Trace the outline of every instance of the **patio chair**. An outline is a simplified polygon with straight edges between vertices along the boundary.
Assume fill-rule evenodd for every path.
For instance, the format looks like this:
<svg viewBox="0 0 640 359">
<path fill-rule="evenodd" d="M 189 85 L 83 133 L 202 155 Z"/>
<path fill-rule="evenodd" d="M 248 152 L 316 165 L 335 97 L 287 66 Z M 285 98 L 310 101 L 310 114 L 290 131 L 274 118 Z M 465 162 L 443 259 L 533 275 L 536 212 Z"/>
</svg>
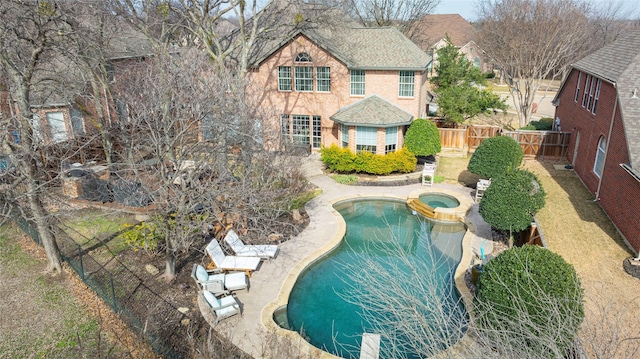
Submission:
<svg viewBox="0 0 640 359">
<path fill-rule="evenodd" d="M 486 180 L 484 179 L 480 179 L 477 183 L 476 188 L 475 197 L 474 199 L 476 203 L 479 203 L 483 196 L 485 191 L 489 187 L 491 183 L 491 179 Z"/>
<path fill-rule="evenodd" d="M 194 263 L 191 275 L 199 288 L 209 291 L 216 295 L 227 294 L 231 291 L 243 289 L 247 289 L 248 287 L 246 273 L 242 272 L 228 273 L 227 274 L 214 271 L 208 271 L 202 266 Z"/>
<path fill-rule="evenodd" d="M 212 239 L 205 249 L 212 261 L 208 267 L 208 269 L 217 268 L 223 271 L 242 271 L 246 272 L 247 277 L 250 277 L 252 271 L 256 270 L 260 263 L 261 258 L 257 257 L 250 257 L 228 256 L 225 255 L 216 238 L 212 238 Z"/>
<path fill-rule="evenodd" d="M 235 253 L 237 256 L 244 257 L 257 257 L 265 259 L 273 258 L 277 255 L 278 251 L 278 245 L 248 245 L 244 244 L 235 231 L 229 230 L 224 239 L 225 241 Z"/>
<path fill-rule="evenodd" d="M 226 296 L 221 298 L 217 298 L 214 294 L 204 289 L 201 293 L 202 297 L 212 313 L 216 316 L 215 325 L 221 320 L 232 316 L 237 314 L 241 314 L 240 306 L 236 299 L 232 296 Z"/>
<path fill-rule="evenodd" d="M 421 175 L 422 180 L 422 184 L 423 186 L 428 184 L 428 185 L 432 187 L 434 182 L 435 172 L 436 168 L 436 164 L 434 163 L 425 163 L 423 166 L 422 177 Z"/>
</svg>

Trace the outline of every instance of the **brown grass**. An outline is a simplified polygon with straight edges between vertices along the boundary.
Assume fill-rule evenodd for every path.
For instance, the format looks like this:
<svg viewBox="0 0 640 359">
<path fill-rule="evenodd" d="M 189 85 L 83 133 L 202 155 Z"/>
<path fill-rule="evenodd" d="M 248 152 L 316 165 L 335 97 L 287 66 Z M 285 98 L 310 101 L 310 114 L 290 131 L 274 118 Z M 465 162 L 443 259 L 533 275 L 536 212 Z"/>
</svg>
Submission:
<svg viewBox="0 0 640 359">
<path fill-rule="evenodd" d="M 633 255 L 607 216 L 573 171 L 555 169 L 552 162 L 541 162 L 533 160 L 525 160 L 524 167 L 537 175 L 546 191 L 546 205 L 537 215 L 548 248 L 561 256 L 575 267 L 585 291 L 585 319 L 581 332 L 581 338 L 589 357 L 608 358 L 632 358 L 640 353 L 633 352 L 640 346 L 640 320 L 640 301 L 638 297 L 640 293 L 640 281 L 626 273 L 623 268 L 623 261 Z M 466 185 L 475 184 L 475 178 L 466 169 L 468 158 L 444 158 L 439 159 L 438 171 L 446 180 Z M 605 355 L 594 354 L 590 349 L 591 345 L 601 347 L 610 346 L 615 348 Z"/>
</svg>

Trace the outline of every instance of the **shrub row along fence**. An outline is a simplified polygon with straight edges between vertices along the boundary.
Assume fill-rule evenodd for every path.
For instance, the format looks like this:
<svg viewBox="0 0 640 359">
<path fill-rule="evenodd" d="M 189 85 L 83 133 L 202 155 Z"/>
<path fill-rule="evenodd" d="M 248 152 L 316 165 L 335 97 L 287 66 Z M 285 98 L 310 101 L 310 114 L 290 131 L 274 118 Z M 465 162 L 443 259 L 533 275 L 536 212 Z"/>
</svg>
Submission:
<svg viewBox="0 0 640 359">
<path fill-rule="evenodd" d="M 114 256 L 105 244 L 101 243 L 91 248 L 84 248 L 60 228 L 56 228 L 56 236 L 58 245 L 64 261 L 69 264 L 85 284 L 92 288 L 99 297 L 112 308 L 115 313 L 137 334 L 146 340 L 156 353 L 164 358 L 180 358 L 185 357 L 184 341 L 185 333 L 180 332 L 187 329 L 181 323 L 186 317 L 173 305 L 146 285 L 142 279 Z M 13 213 L 12 218 L 17 225 L 39 245 L 42 245 L 39 235 L 33 224 L 17 213 Z M 88 253 L 98 247 L 105 250 L 97 251 L 95 256 Z"/>
<path fill-rule="evenodd" d="M 560 159 L 566 157 L 568 150 L 570 138 L 570 132 L 550 131 L 531 131 L 527 130 L 503 132 L 499 126 L 469 126 L 466 128 L 459 129 L 455 128 L 439 128 L 441 140 L 441 147 L 445 149 L 463 152 L 475 150 L 483 140 L 500 135 L 510 136 L 520 144 L 524 152 L 524 156 L 528 158 L 545 159 Z"/>
</svg>

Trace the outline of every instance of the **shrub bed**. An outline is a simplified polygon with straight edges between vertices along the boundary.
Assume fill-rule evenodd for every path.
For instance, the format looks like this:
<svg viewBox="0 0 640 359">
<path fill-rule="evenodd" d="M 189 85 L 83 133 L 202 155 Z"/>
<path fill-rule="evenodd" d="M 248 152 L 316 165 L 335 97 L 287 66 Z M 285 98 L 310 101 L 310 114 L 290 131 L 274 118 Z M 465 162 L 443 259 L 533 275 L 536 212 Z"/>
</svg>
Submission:
<svg viewBox="0 0 640 359">
<path fill-rule="evenodd" d="M 366 151 L 356 155 L 347 148 L 339 148 L 336 144 L 329 147 L 325 147 L 320 150 L 322 162 L 330 171 L 340 173 L 362 173 L 376 175 L 385 175 L 396 172 L 403 173 L 408 173 L 414 171 L 417 161 L 415 156 L 405 148 L 399 150 L 385 155 L 372 154 Z"/>
</svg>

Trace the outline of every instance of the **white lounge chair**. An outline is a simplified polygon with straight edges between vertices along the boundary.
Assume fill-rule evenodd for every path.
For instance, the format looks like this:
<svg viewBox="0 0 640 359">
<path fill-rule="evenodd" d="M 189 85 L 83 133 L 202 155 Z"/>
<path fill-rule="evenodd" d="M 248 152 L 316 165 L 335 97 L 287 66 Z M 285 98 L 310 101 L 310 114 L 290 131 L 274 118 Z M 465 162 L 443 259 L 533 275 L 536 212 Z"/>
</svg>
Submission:
<svg viewBox="0 0 640 359">
<path fill-rule="evenodd" d="M 225 255 L 216 238 L 212 238 L 212 239 L 205 249 L 212 261 L 213 267 L 225 271 L 242 271 L 246 272 L 248 278 L 251 276 L 251 272 L 256 270 L 262 258 L 257 257 L 250 257 L 228 256 Z"/>
<path fill-rule="evenodd" d="M 208 306 L 210 310 L 216 317 L 215 323 L 217 323 L 221 320 L 232 316 L 237 314 L 241 314 L 240 306 L 236 299 L 232 296 L 227 296 L 220 298 L 218 298 L 210 292 L 206 290 L 202 290 L 201 294 L 204 300 Z"/>
<path fill-rule="evenodd" d="M 246 273 L 242 272 L 228 273 L 215 273 L 211 271 L 207 271 L 204 267 L 198 264 L 194 264 L 191 275 L 195 282 L 201 289 L 210 291 L 216 295 L 227 294 L 231 291 L 243 289 L 246 289 L 248 286 Z"/>
<path fill-rule="evenodd" d="M 278 245 L 248 245 L 244 244 L 235 231 L 229 230 L 224 239 L 226 243 L 230 246 L 237 256 L 246 257 L 274 258 L 278 252 Z"/>
</svg>

